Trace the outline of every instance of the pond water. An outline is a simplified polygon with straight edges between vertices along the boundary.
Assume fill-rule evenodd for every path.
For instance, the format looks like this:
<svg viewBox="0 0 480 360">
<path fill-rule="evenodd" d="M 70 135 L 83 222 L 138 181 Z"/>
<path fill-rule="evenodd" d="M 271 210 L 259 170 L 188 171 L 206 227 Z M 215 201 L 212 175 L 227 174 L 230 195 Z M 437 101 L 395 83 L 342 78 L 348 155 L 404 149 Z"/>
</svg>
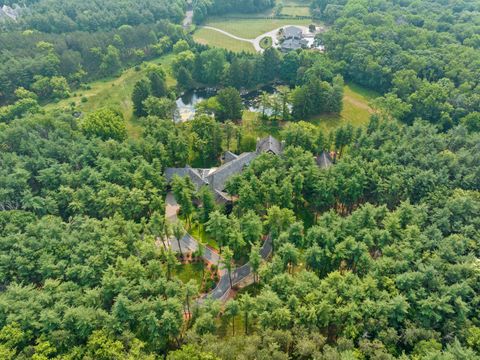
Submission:
<svg viewBox="0 0 480 360">
<path fill-rule="evenodd" d="M 193 119 L 195 115 L 195 105 L 202 101 L 210 98 L 216 95 L 217 90 L 212 88 L 201 88 L 199 89 L 189 90 L 176 100 L 177 110 L 175 118 L 175 122 L 185 122 Z M 245 108 L 253 112 L 261 112 L 259 101 L 260 102 L 259 98 L 262 92 L 266 92 L 269 94 L 274 94 L 278 92 L 278 90 L 276 86 L 269 85 L 254 91 L 242 93 L 241 95 Z"/>
</svg>

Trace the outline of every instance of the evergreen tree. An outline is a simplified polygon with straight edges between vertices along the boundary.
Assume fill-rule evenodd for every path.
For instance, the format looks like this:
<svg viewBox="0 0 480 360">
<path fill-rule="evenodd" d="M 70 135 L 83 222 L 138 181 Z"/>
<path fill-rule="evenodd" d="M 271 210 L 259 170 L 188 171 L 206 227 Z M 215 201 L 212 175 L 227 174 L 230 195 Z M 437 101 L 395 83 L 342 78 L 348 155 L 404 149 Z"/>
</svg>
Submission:
<svg viewBox="0 0 480 360">
<path fill-rule="evenodd" d="M 150 81 L 146 79 L 140 79 L 134 86 L 132 95 L 132 99 L 134 110 L 134 114 L 138 117 L 142 117 L 147 115 L 144 103 L 150 95 L 151 89 Z"/>
</svg>

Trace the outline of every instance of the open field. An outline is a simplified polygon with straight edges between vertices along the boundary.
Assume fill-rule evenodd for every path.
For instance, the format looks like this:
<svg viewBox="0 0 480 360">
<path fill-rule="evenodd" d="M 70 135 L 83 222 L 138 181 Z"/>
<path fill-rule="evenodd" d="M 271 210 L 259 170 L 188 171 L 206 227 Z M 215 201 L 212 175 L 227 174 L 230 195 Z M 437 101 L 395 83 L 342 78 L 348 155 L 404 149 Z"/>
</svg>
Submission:
<svg viewBox="0 0 480 360">
<path fill-rule="evenodd" d="M 367 124 L 373 111 L 369 106 L 369 102 L 381 95 L 377 93 L 354 84 L 346 84 L 344 90 L 344 105 L 343 110 L 340 115 L 328 114 L 323 114 L 308 120 L 310 122 L 318 126 L 322 131 L 329 132 L 342 125 L 351 124 L 355 127 L 360 127 Z M 278 137 L 281 130 L 288 122 L 279 121 L 275 122 L 268 121 L 266 122 L 261 120 L 259 114 L 254 112 L 245 111 L 243 117 L 242 125 L 247 134 L 254 138 L 270 135 Z"/>
<path fill-rule="evenodd" d="M 328 132 L 336 128 L 340 125 L 351 123 L 355 127 L 363 126 L 367 124 L 373 111 L 369 105 L 369 102 L 379 96 L 381 95 L 377 93 L 354 84 L 347 84 L 344 89 L 344 106 L 340 115 L 321 115 L 309 120 L 313 123 L 317 125 L 324 131 Z"/>
<path fill-rule="evenodd" d="M 310 16 L 310 8 L 307 6 L 284 6 L 281 11 L 281 15 L 294 16 Z"/>
<path fill-rule="evenodd" d="M 203 28 L 199 28 L 193 35 L 194 40 L 200 44 L 209 45 L 215 47 L 223 48 L 231 51 L 238 52 L 244 51 L 254 53 L 255 50 L 252 44 L 247 42 L 234 39 L 228 36 L 214 30 Z"/>
<path fill-rule="evenodd" d="M 308 19 L 237 19 L 222 17 L 211 17 L 205 25 L 217 28 L 225 31 L 236 36 L 248 39 L 253 39 L 265 33 L 286 25 L 300 25 L 307 26 L 312 23 L 312 20 Z"/>
<path fill-rule="evenodd" d="M 90 88 L 86 90 L 79 89 L 74 92 L 75 95 L 56 103 L 52 103 L 45 106 L 46 111 L 53 110 L 59 108 L 69 108 L 71 103 L 75 103 L 78 110 L 82 112 L 89 112 L 104 107 L 112 107 L 121 111 L 127 123 L 127 127 L 129 134 L 135 137 L 139 134 L 140 129 L 133 116 L 133 105 L 131 100 L 131 96 L 133 89 L 135 83 L 145 76 L 148 64 L 161 64 L 167 74 L 167 82 L 168 86 L 174 86 L 176 82 L 170 72 L 170 65 L 174 55 L 167 55 L 154 60 L 145 62 L 137 72 L 134 68 L 127 69 L 118 77 L 93 82 L 88 84 Z M 82 102 L 82 98 L 86 98 L 87 102 Z"/>
</svg>

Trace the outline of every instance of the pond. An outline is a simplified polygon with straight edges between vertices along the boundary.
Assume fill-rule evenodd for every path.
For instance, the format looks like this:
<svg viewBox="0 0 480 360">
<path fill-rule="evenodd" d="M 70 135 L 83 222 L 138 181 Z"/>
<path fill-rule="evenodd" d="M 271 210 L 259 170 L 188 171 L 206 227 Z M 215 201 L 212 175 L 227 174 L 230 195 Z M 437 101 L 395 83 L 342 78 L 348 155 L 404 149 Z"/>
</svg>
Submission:
<svg viewBox="0 0 480 360">
<path fill-rule="evenodd" d="M 212 88 L 201 88 L 187 91 L 180 97 L 176 100 L 177 110 L 175 118 L 175 122 L 185 122 L 193 119 L 195 115 L 195 106 L 200 102 L 216 95 L 217 90 Z M 274 94 L 278 93 L 278 88 L 272 85 L 268 85 L 256 90 L 242 93 L 241 96 L 246 109 L 253 112 L 260 112 L 260 95 L 264 92 L 270 94 Z"/>
</svg>

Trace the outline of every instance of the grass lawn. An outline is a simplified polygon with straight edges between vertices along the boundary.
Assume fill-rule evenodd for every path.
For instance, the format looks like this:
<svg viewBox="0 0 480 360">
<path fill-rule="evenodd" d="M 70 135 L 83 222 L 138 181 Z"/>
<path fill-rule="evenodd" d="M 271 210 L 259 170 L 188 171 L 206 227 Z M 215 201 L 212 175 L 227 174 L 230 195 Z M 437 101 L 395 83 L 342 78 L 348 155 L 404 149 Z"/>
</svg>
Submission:
<svg viewBox="0 0 480 360">
<path fill-rule="evenodd" d="M 261 114 L 256 112 L 252 112 L 247 110 L 243 112 L 242 126 L 248 135 L 252 136 L 256 139 L 257 137 L 260 138 L 270 135 L 277 136 L 281 130 L 283 125 L 281 122 L 261 121 Z"/>
<path fill-rule="evenodd" d="M 176 266 L 174 273 L 175 276 L 180 279 L 183 283 L 187 283 L 191 279 L 195 280 L 200 287 L 202 280 L 202 269 L 204 266 L 203 262 L 194 263 L 182 264 Z"/>
<path fill-rule="evenodd" d="M 292 16 L 310 16 L 310 8 L 307 6 L 284 6 L 281 11 L 281 15 Z"/>
<path fill-rule="evenodd" d="M 255 50 L 252 44 L 247 42 L 234 39 L 228 36 L 214 30 L 202 28 L 199 28 L 193 35 L 194 40 L 200 44 L 209 45 L 215 47 L 225 48 L 225 49 L 236 52 L 242 52 L 242 51 L 254 53 Z"/>
<path fill-rule="evenodd" d="M 329 132 L 341 125 L 349 123 L 356 127 L 364 126 L 368 123 L 370 116 L 373 112 L 369 105 L 369 102 L 379 96 L 380 94 L 357 85 L 353 84 L 347 84 L 344 89 L 344 106 L 340 115 L 331 115 L 327 114 L 312 118 L 309 121 L 319 126 L 324 132 Z"/>
<path fill-rule="evenodd" d="M 135 137 L 139 135 L 141 130 L 133 115 L 133 105 L 131 100 L 131 96 L 133 89 L 135 83 L 146 75 L 147 64 L 161 64 L 167 74 L 167 82 L 168 86 L 174 86 L 176 82 L 170 72 L 170 65 L 174 56 L 170 54 L 154 60 L 145 62 L 141 67 L 140 72 L 132 68 L 125 70 L 119 77 L 115 78 L 105 79 L 89 83 L 90 89 L 86 90 L 79 89 L 74 92 L 74 96 L 56 103 L 52 103 L 45 106 L 46 111 L 61 108 L 69 108 L 71 103 L 75 102 L 77 109 L 82 112 L 89 112 L 104 107 L 112 107 L 121 111 L 127 123 L 127 129 L 130 136 Z M 84 96 L 88 100 L 85 102 L 80 101 Z"/>
<path fill-rule="evenodd" d="M 272 38 L 268 36 L 269 37 L 264 37 L 260 42 L 260 46 L 262 49 L 266 49 L 271 47 L 272 45 Z"/>
<path fill-rule="evenodd" d="M 313 22 L 309 19 L 234 19 L 230 17 L 213 17 L 208 19 L 206 25 L 220 29 L 237 36 L 248 39 L 253 39 L 265 33 L 286 25 L 302 25 L 307 26 Z"/>
<path fill-rule="evenodd" d="M 218 243 L 217 245 L 216 241 L 207 234 L 202 226 L 198 224 L 193 224 L 189 232 L 195 239 L 199 240 L 202 244 L 207 245 L 212 248 L 216 250 L 219 250 Z"/>
<path fill-rule="evenodd" d="M 310 122 L 320 127 L 321 130 L 327 133 L 342 125 L 350 123 L 355 127 L 363 126 L 367 124 L 373 111 L 368 104 L 372 100 L 381 95 L 375 92 L 354 84 L 346 84 L 344 90 L 344 108 L 340 115 L 334 114 L 323 114 L 308 120 Z M 255 139 L 271 135 L 278 138 L 281 130 L 288 122 L 278 121 L 279 122 L 263 121 L 260 118 L 260 114 L 255 112 L 245 111 L 243 112 L 242 126 L 247 134 Z"/>
</svg>

